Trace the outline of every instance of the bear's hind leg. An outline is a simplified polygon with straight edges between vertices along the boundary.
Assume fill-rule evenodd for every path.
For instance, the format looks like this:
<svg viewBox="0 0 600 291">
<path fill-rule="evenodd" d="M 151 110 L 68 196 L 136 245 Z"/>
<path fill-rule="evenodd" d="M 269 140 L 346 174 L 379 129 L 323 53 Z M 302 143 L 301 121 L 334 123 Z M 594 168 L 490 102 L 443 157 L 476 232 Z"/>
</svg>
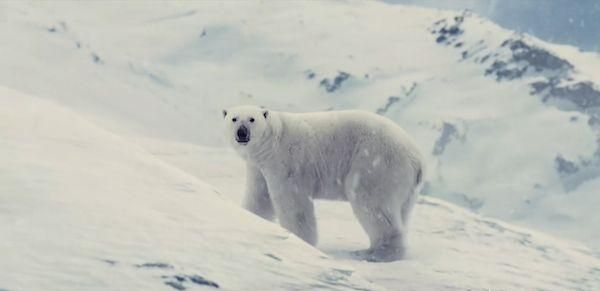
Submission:
<svg viewBox="0 0 600 291">
<path fill-rule="evenodd" d="M 402 259 L 405 253 L 406 226 L 402 215 L 405 211 L 408 217 L 408 211 L 401 210 L 408 198 L 404 190 L 409 191 L 409 187 L 405 187 L 409 179 L 402 175 L 394 174 L 394 170 L 384 167 L 371 167 L 372 162 L 359 160 L 354 165 L 347 177 L 345 184 L 346 195 L 358 220 L 370 239 L 370 249 L 360 253 L 369 261 L 390 261 Z"/>
<path fill-rule="evenodd" d="M 400 211 L 397 209 L 390 209 L 389 205 L 375 205 L 361 200 L 371 195 L 366 194 L 361 198 L 350 201 L 355 215 L 370 239 L 370 248 L 364 251 L 357 252 L 359 256 L 369 261 L 387 262 L 402 259 L 405 253 L 405 236 L 402 223 L 400 217 Z"/>
</svg>

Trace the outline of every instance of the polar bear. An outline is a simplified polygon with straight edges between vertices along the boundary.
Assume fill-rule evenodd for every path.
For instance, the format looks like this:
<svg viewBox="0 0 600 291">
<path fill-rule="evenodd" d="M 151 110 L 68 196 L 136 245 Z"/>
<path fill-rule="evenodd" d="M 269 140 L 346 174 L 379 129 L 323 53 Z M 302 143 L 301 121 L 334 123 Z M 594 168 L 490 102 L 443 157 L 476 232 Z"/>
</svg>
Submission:
<svg viewBox="0 0 600 291">
<path fill-rule="evenodd" d="M 368 261 L 390 261 L 402 258 L 405 252 L 405 243 L 408 219 L 415 200 L 418 188 L 422 184 L 424 163 L 418 148 L 404 130 L 388 119 L 372 113 L 361 111 L 337 111 L 306 113 L 292 113 L 271 111 L 258 106 L 241 106 L 222 111 L 226 124 L 226 135 L 235 150 L 247 161 L 247 186 L 244 206 L 250 211 L 270 221 L 276 217 L 281 225 L 312 245 L 317 243 L 317 233 L 313 199 L 332 199 L 349 201 L 354 213 L 370 239 L 370 248 L 356 253 Z"/>
</svg>

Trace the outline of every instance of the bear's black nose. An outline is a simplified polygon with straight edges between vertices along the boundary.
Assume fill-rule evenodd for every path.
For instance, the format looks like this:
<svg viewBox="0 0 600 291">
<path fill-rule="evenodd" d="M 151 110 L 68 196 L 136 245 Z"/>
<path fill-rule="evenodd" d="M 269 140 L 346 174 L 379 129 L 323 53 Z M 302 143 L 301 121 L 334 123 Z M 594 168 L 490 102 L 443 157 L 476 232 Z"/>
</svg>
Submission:
<svg viewBox="0 0 600 291">
<path fill-rule="evenodd" d="M 249 133 L 248 129 L 244 126 L 243 125 L 237 130 L 236 135 L 236 141 L 239 143 L 247 143 L 249 140 Z"/>
</svg>

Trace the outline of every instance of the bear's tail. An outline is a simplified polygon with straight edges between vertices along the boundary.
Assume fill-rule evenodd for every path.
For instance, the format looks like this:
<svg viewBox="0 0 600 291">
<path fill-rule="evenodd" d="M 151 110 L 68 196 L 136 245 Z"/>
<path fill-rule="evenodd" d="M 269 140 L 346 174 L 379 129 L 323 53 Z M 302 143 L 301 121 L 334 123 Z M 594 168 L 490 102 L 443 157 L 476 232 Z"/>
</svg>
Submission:
<svg viewBox="0 0 600 291">
<path fill-rule="evenodd" d="M 422 167 L 419 167 L 417 171 L 416 179 L 415 184 L 415 186 L 417 186 L 421 184 L 422 180 L 422 176 L 423 172 L 422 171 Z"/>
<path fill-rule="evenodd" d="M 420 188 L 418 187 L 422 185 L 424 177 L 424 163 L 422 157 L 418 156 L 416 157 L 412 157 L 410 161 L 411 161 L 412 166 L 416 174 L 415 177 L 414 185 L 414 189 Z"/>
</svg>

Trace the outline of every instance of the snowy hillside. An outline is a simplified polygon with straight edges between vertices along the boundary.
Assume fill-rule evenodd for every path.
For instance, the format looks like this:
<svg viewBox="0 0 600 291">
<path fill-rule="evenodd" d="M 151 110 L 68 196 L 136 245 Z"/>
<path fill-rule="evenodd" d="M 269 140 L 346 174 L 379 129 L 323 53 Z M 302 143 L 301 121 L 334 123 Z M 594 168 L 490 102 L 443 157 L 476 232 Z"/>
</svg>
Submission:
<svg viewBox="0 0 600 291">
<path fill-rule="evenodd" d="M 0 199 L 0 254 L 0 290 L 156 290 L 192 288 L 201 286 L 229 290 L 299 289 L 378 289 L 355 275 L 351 271 L 280 228 L 256 217 L 238 207 L 209 185 L 157 159 L 150 154 L 97 127 L 73 113 L 44 101 L 0 88 L 0 158 L 0 184 L 2 188 Z"/>
<path fill-rule="evenodd" d="M 420 290 L 500 288 L 591 290 L 600 286 L 600 259 L 584 247 L 480 217 L 435 199 L 423 199 L 417 208 L 409 255 L 406 260 L 388 264 L 360 262 L 350 252 L 367 247 L 367 239 L 346 204 L 330 202 L 317 204 L 323 240 L 318 251 L 281 228 L 243 211 L 236 203 L 243 186 L 239 173 L 244 168 L 240 162 L 230 157 L 230 152 L 195 148 L 204 168 L 195 173 L 227 191 L 222 193 L 198 179 L 156 158 L 166 156 L 185 159 L 190 157 L 183 148 L 171 153 L 177 146 L 153 142 L 155 156 L 94 125 L 82 117 L 49 102 L 0 87 L 0 165 L 2 193 L 0 197 L 0 254 L 0 290 L 172 290 L 199 289 L 248 290 Z M 225 159 L 214 159 L 216 153 Z"/>
<path fill-rule="evenodd" d="M 595 209 L 599 202 L 600 176 L 600 56 L 514 34 L 470 13 L 455 13 L 365 1 L 225 2 L 125 2 L 113 3 L 37 2 L 0 2 L 0 81 L 0 143 L 0 290 L 159 290 L 217 288 L 228 290 L 291 289 L 364 290 L 593 290 L 600 289 L 600 213 Z M 250 215 L 238 207 L 243 185 L 241 160 L 225 148 L 220 126 L 222 108 L 242 103 L 261 104 L 278 110 L 305 111 L 358 108 L 385 115 L 404 126 L 426 153 L 430 170 L 423 198 L 416 207 L 407 260 L 386 264 L 372 264 L 351 259 L 350 252 L 368 245 L 347 204 L 320 201 L 317 211 L 322 240 L 317 251 L 277 226 Z M 548 231 L 554 238 L 522 227 Z M 484 216 L 522 225 L 517 227 Z M 470 209 L 465 210 L 437 198 Z"/>
</svg>

